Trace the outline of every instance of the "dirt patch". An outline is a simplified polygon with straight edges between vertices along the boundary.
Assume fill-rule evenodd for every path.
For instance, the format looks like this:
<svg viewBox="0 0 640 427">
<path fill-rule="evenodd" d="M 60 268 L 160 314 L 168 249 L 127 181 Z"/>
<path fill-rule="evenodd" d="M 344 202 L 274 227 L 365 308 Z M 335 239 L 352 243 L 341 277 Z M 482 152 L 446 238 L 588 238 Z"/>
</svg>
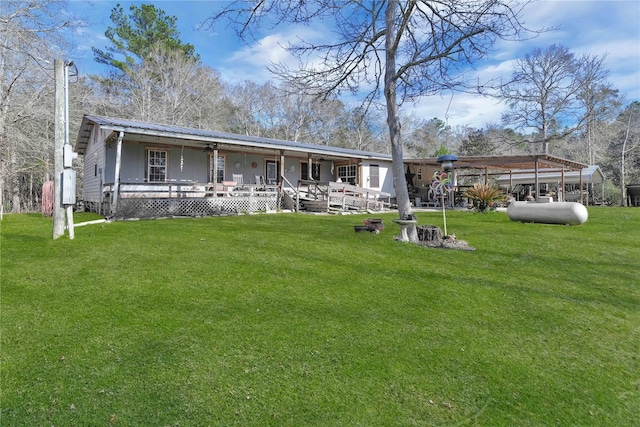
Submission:
<svg viewBox="0 0 640 427">
<path fill-rule="evenodd" d="M 431 225 L 426 225 L 422 226 L 417 226 L 417 232 L 420 245 L 428 247 L 448 249 L 456 250 L 475 251 L 474 247 L 469 246 L 467 242 L 463 240 L 458 240 L 455 235 L 444 236 L 442 231 L 439 227 Z"/>
</svg>

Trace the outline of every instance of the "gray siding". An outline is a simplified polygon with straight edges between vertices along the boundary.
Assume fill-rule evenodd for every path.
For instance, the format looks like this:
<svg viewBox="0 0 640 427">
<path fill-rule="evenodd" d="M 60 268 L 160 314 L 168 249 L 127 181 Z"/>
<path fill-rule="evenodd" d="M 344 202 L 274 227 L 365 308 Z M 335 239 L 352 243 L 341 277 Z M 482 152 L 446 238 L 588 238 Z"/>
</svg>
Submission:
<svg viewBox="0 0 640 427">
<path fill-rule="evenodd" d="M 83 184 L 83 200 L 90 202 L 99 202 L 101 189 L 101 178 L 104 183 L 105 164 L 104 149 L 104 137 L 106 132 L 100 130 L 98 126 L 94 125 L 84 157 Z M 102 169 L 102 179 L 100 174 Z"/>
</svg>

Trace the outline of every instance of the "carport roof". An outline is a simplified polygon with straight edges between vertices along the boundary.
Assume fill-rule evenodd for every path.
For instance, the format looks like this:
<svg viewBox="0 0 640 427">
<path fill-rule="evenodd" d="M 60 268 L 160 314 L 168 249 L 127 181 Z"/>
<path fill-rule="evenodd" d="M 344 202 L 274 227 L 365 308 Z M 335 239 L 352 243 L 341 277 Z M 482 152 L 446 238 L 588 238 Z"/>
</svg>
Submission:
<svg viewBox="0 0 640 427">
<path fill-rule="evenodd" d="M 598 165 L 591 165 L 579 171 L 574 171 L 564 172 L 564 178 L 560 171 L 538 173 L 538 182 L 543 183 L 557 183 L 562 181 L 566 184 L 595 183 L 599 184 L 604 182 L 604 176 Z M 504 174 L 497 178 L 497 185 L 522 184 L 531 184 L 535 182 L 535 172 L 532 170 L 515 170 L 510 174 Z"/>
<path fill-rule="evenodd" d="M 454 164 L 456 169 L 485 169 L 511 171 L 526 169 L 535 169 L 537 164 L 538 169 L 552 170 L 579 171 L 588 166 L 587 164 L 577 162 L 547 154 L 535 154 L 533 155 L 493 156 L 460 156 Z M 437 157 L 422 159 L 405 159 L 405 163 L 415 165 L 421 165 L 438 166 Z"/>
</svg>

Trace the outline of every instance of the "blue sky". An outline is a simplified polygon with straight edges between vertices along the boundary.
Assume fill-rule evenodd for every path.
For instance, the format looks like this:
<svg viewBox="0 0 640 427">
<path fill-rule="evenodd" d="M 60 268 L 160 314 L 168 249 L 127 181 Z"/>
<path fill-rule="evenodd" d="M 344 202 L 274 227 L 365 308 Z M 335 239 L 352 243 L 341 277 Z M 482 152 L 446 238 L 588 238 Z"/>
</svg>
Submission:
<svg viewBox="0 0 640 427">
<path fill-rule="evenodd" d="M 513 62 L 536 47 L 545 47 L 555 43 L 566 46 L 576 54 L 606 55 L 605 65 L 610 72 L 609 80 L 629 101 L 640 100 L 640 1 L 574 0 L 541 0 L 527 7 L 524 16 L 525 23 L 529 28 L 560 27 L 555 31 L 544 33 L 532 40 L 515 43 L 501 42 L 494 53 L 476 71 L 482 79 L 510 75 Z M 317 27 L 278 27 L 251 46 L 239 41 L 232 31 L 219 26 L 217 32 L 197 29 L 204 19 L 220 9 L 224 2 L 202 0 L 141 2 L 94 0 L 70 0 L 70 10 L 84 19 L 87 25 L 73 39 L 76 48 L 72 58 L 78 66 L 80 73 L 99 74 L 105 71 L 104 66 L 94 63 L 91 47 L 105 48 L 107 41 L 103 33 L 112 23 L 109 17 L 112 8 L 119 2 L 127 12 L 130 4 L 152 3 L 168 15 L 176 17 L 181 40 L 194 45 L 203 62 L 220 72 L 223 80 L 230 83 L 248 80 L 260 83 L 272 78 L 264 67 L 271 61 L 291 61 L 291 57 L 278 46 L 298 37 L 319 41 L 328 30 Z M 405 105 L 402 112 L 427 119 L 435 117 L 446 119 L 451 126 L 468 125 L 479 128 L 489 123 L 498 121 L 505 107 L 494 100 L 474 95 L 444 93 L 426 98 L 416 105 Z"/>
</svg>

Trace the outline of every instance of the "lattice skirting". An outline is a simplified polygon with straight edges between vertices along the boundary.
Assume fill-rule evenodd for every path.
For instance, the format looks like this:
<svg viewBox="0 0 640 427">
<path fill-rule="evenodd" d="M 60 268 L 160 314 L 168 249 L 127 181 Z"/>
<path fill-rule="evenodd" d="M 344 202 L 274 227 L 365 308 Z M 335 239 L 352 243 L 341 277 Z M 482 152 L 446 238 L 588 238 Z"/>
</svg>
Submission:
<svg viewBox="0 0 640 427">
<path fill-rule="evenodd" d="M 277 197 L 225 197 L 223 198 L 154 199 L 128 198 L 119 199 L 117 207 L 116 218 L 154 218 L 172 216 L 209 216 L 233 213 L 266 211 L 280 209 Z"/>
</svg>

